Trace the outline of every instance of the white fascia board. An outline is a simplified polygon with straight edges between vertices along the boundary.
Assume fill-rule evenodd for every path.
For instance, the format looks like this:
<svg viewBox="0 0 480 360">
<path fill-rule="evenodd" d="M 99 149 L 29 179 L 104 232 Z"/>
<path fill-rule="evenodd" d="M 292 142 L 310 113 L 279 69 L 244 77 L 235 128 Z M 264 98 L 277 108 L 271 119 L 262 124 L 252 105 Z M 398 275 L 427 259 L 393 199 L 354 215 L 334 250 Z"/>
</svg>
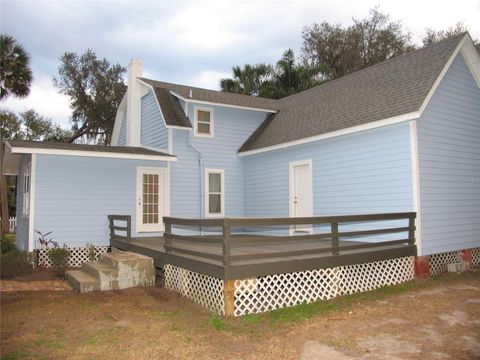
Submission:
<svg viewBox="0 0 480 360">
<path fill-rule="evenodd" d="M 431 98 L 435 92 L 454 60 L 457 55 L 467 39 L 469 38 L 467 34 L 466 34 L 459 43 L 452 54 L 447 62 L 444 66 L 440 74 L 437 78 L 429 92 L 423 102 L 419 109 L 419 111 L 420 115 L 421 115 L 428 104 Z"/>
<path fill-rule="evenodd" d="M 466 40 L 464 45 L 462 46 L 460 51 L 463 56 L 468 67 L 473 76 L 478 87 L 480 87 L 480 56 L 473 42 L 468 35 L 468 40 Z"/>
<path fill-rule="evenodd" d="M 170 93 L 180 99 L 186 102 L 188 102 L 200 104 L 213 105 L 232 108 L 248 110 L 263 112 L 273 113 L 277 113 L 279 111 L 278 110 L 259 108 L 250 107 L 246 106 L 233 105 L 229 104 L 213 102 L 200 100 L 197 100 L 193 98 L 186 98 L 170 90 Z"/>
<path fill-rule="evenodd" d="M 125 93 L 121 101 L 117 110 L 116 116 L 113 129 L 111 143 L 115 147 L 118 143 L 119 138 L 122 124 L 125 111 L 126 111 L 127 94 Z"/>
<path fill-rule="evenodd" d="M 173 156 L 155 155 L 134 154 L 128 153 L 106 152 L 75 150 L 46 149 L 40 148 L 18 147 L 12 147 L 12 154 L 33 154 L 52 155 L 75 156 L 91 157 L 102 158 L 114 158 L 123 159 L 144 160 L 169 161 L 177 161 L 177 158 Z"/>
<path fill-rule="evenodd" d="M 416 119 L 420 117 L 418 110 L 413 112 L 388 118 L 367 123 L 347 128 L 326 133 L 304 138 L 288 142 L 275 145 L 253 150 L 243 151 L 238 154 L 240 157 L 257 154 L 269 151 L 283 149 L 294 146 L 332 138 L 378 128 L 403 122 Z"/>
<path fill-rule="evenodd" d="M 158 104 L 158 100 L 155 94 L 155 92 L 153 86 L 145 82 L 140 79 L 137 79 L 140 83 L 149 89 L 152 93 L 158 108 L 161 114 L 165 127 L 169 127 L 168 126 L 166 123 L 166 121 L 159 103 Z"/>
</svg>

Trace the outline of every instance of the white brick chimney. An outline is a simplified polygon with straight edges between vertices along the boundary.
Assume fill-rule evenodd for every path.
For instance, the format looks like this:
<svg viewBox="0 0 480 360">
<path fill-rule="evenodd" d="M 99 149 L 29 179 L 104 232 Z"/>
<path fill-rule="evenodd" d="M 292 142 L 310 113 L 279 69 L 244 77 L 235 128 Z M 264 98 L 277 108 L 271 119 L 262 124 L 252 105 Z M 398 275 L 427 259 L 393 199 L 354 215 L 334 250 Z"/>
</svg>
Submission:
<svg viewBox="0 0 480 360">
<path fill-rule="evenodd" d="M 137 78 L 143 76 L 143 60 L 132 59 L 131 60 L 128 66 L 128 78 L 127 101 L 127 127 L 126 146 L 141 146 L 141 126 L 140 122 L 141 112 L 141 86 L 137 80 Z"/>
</svg>

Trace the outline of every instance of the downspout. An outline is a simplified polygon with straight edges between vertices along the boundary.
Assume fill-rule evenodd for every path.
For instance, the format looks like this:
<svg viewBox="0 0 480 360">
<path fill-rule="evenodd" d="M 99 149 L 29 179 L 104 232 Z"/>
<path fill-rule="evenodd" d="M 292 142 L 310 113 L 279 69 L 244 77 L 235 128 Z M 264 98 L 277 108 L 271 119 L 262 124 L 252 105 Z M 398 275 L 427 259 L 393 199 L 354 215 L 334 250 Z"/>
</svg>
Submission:
<svg viewBox="0 0 480 360">
<path fill-rule="evenodd" d="M 199 174 L 200 178 L 200 192 L 199 190 L 200 198 L 200 210 L 201 218 L 205 218 L 204 189 L 204 176 L 203 172 L 204 168 L 204 161 L 202 153 L 192 144 L 192 132 L 189 132 L 187 139 L 187 143 L 189 147 L 191 147 L 198 155 Z M 185 102 L 185 112 L 188 118 L 188 116 L 189 110 L 188 103 L 189 102 Z M 200 230 L 203 235 L 203 231 L 201 227 Z"/>
</svg>

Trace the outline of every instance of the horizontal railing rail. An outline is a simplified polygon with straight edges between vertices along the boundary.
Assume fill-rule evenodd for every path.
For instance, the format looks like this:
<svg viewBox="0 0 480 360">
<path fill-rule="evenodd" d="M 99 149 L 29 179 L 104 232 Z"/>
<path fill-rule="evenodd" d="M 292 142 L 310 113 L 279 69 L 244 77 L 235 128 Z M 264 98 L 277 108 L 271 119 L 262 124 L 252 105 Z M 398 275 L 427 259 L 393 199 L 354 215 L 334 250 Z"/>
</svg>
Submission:
<svg viewBox="0 0 480 360">
<path fill-rule="evenodd" d="M 286 218 L 229 218 L 207 219 L 193 219 L 169 217 L 164 217 L 165 230 L 164 235 L 166 253 L 177 256 L 191 256 L 211 261 L 219 261 L 225 266 L 229 266 L 235 262 L 253 260 L 261 260 L 320 255 L 330 253 L 333 257 L 350 251 L 365 250 L 381 247 L 391 248 L 392 246 L 407 245 L 415 246 L 415 225 L 416 213 L 412 212 L 397 213 L 371 214 L 333 216 Z M 279 226 L 291 227 L 297 225 L 329 225 L 329 231 L 316 234 L 267 236 L 245 233 L 232 233 L 232 228 L 262 228 Z M 263 245 L 279 242 L 292 244 L 302 240 L 310 240 L 329 244 L 329 246 L 317 248 L 286 250 L 278 251 L 278 249 L 265 250 L 260 247 L 255 253 L 232 255 L 232 249 L 244 244 Z M 355 224 L 362 224 L 394 220 L 403 220 L 408 221 L 408 226 L 380 227 L 370 229 L 340 231 L 340 226 Z M 220 228 L 219 234 L 185 235 L 176 234 L 171 231 L 173 227 L 202 229 L 204 227 L 213 227 Z M 401 233 L 406 233 L 405 238 L 384 240 L 371 242 L 358 242 L 358 244 L 342 244 L 342 241 L 349 241 L 356 238 Z M 207 250 L 199 250 L 198 245 L 221 244 L 221 249 L 209 246 Z"/>
<path fill-rule="evenodd" d="M 132 238 L 131 233 L 131 215 L 108 215 L 110 234 L 110 240 L 124 241 L 122 242 L 130 243 Z M 119 222 L 123 222 L 123 226 L 115 225 Z M 118 234 L 117 231 L 121 232 L 123 235 Z"/>
</svg>

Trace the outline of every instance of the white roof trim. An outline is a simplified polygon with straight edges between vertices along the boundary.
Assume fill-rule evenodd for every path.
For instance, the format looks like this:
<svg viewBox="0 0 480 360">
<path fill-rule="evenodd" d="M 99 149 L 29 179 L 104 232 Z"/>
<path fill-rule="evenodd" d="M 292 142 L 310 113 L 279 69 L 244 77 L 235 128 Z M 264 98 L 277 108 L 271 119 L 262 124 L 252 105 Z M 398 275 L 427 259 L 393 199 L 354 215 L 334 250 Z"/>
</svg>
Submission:
<svg viewBox="0 0 480 360">
<path fill-rule="evenodd" d="M 469 41 L 466 41 L 464 45 L 461 47 L 460 51 L 462 54 L 469 69 L 472 74 L 477 85 L 480 89 L 480 57 L 474 44 L 469 36 Z"/>
<path fill-rule="evenodd" d="M 155 92 L 153 86 L 139 79 L 136 79 L 144 85 L 148 87 L 152 92 L 155 99 L 155 101 L 160 112 L 165 126 L 168 130 L 168 128 L 172 128 L 186 130 L 190 130 L 193 128 L 191 127 L 186 127 L 171 125 L 166 124 L 166 121 L 162 111 L 161 107 L 155 94 Z"/>
<path fill-rule="evenodd" d="M 52 149 L 36 148 L 26 147 L 12 146 L 10 148 L 12 154 L 35 154 L 52 155 L 75 156 L 106 158 L 131 159 L 140 160 L 144 160 L 177 161 L 177 158 L 173 156 L 157 155 L 135 154 L 128 153 L 110 152 L 91 151 L 79 150 Z"/>
<path fill-rule="evenodd" d="M 292 141 L 257 149 L 244 151 L 239 153 L 239 156 L 245 156 L 257 154 L 269 151 L 282 149 L 298 145 L 310 143 L 315 141 L 328 139 L 336 137 L 355 133 L 368 130 L 416 119 L 420 117 L 418 110 L 410 113 L 379 120 L 355 126 L 330 132 L 313 136 Z"/>
<path fill-rule="evenodd" d="M 440 74 L 437 78 L 429 92 L 420 107 L 419 111 L 420 115 L 421 115 L 428 104 L 430 100 L 440 83 L 443 78 L 450 67 L 455 58 L 465 42 L 468 36 L 469 35 L 465 35 L 459 43 L 452 54 L 447 62 L 444 66 Z"/>
<path fill-rule="evenodd" d="M 125 93 L 118 107 L 115 120 L 112 134 L 111 145 L 116 146 L 118 143 L 122 125 L 123 119 L 124 114 L 126 110 L 126 100 L 127 94 Z"/>
<path fill-rule="evenodd" d="M 277 113 L 279 111 L 277 110 L 261 108 L 257 108 L 245 106 L 227 104 L 218 102 L 213 102 L 207 101 L 197 100 L 193 98 L 186 98 L 171 90 L 170 89 L 170 93 L 180 99 L 186 102 L 187 102 L 210 105 L 214 105 L 232 108 L 249 110 L 263 112 L 273 113 Z"/>
</svg>

